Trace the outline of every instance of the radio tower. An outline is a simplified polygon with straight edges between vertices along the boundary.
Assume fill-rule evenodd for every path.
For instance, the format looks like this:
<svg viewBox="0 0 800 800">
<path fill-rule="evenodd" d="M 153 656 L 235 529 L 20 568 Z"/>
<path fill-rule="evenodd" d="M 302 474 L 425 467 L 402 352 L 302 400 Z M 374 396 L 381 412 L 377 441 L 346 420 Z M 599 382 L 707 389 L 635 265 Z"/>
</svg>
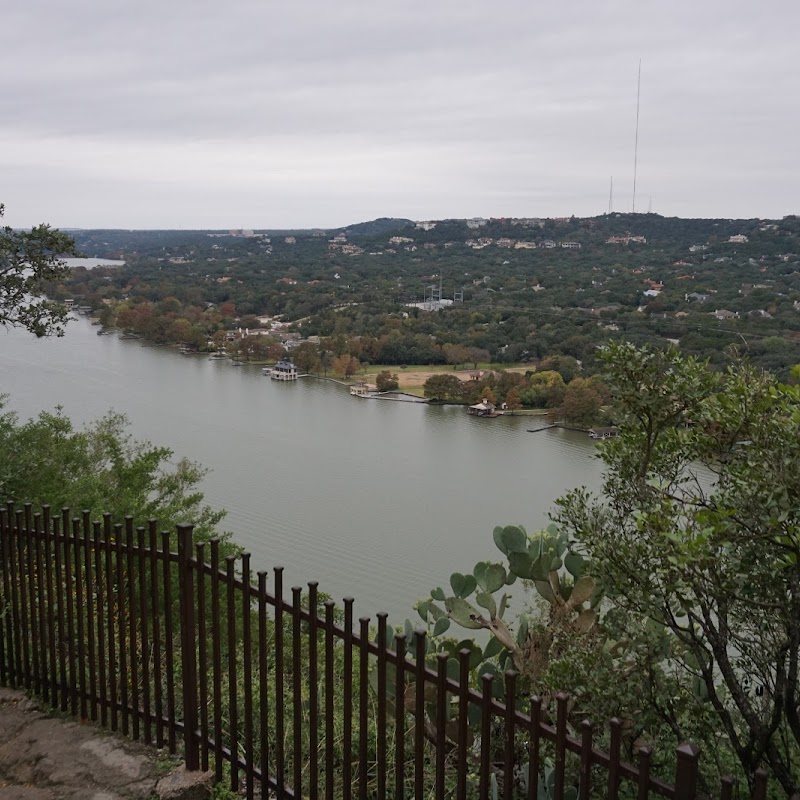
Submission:
<svg viewBox="0 0 800 800">
<path fill-rule="evenodd" d="M 641 70 L 641 57 L 638 66 L 637 89 L 636 118 L 635 137 L 634 160 L 633 189 L 632 212 L 636 213 L 636 187 L 637 179 L 638 157 L 639 116 L 640 102 Z"/>
<path fill-rule="evenodd" d="M 608 213 L 611 214 L 613 209 L 613 176 L 611 176 L 610 181 L 609 204 L 608 209 Z"/>
</svg>

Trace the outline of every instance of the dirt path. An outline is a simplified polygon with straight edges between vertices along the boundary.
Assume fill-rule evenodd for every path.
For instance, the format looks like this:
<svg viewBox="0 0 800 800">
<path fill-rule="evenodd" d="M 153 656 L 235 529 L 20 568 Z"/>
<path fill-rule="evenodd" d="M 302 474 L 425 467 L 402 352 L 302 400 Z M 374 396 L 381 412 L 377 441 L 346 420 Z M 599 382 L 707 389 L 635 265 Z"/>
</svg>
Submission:
<svg viewBox="0 0 800 800">
<path fill-rule="evenodd" d="M 177 766 L 175 761 L 159 755 L 157 750 L 108 732 L 92 724 L 50 716 L 44 710 L 44 706 L 16 690 L 0 688 L 0 800 L 118 800 L 155 798 L 165 796 L 157 782 Z M 182 769 L 173 773 L 180 777 Z"/>
</svg>

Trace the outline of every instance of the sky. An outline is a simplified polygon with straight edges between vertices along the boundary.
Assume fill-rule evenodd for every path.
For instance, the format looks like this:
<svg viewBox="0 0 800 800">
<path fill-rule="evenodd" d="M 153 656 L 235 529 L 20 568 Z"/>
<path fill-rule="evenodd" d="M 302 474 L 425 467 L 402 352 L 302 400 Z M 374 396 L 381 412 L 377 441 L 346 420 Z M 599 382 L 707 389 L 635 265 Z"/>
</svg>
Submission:
<svg viewBox="0 0 800 800">
<path fill-rule="evenodd" d="M 669 0 L 572 0 L 562 3 L 474 0 L 226 0 L 26 0 L 5 6 L 0 16 L 0 199 L 6 206 L 5 224 L 22 227 L 45 222 L 65 228 L 272 228 L 335 227 L 384 216 L 430 219 L 474 217 L 590 216 L 608 211 L 612 175 L 614 211 L 632 210 L 638 65 L 642 59 L 636 210 L 686 217 L 777 217 L 800 212 L 800 59 L 797 55 L 800 6 L 795 0 Z"/>
</svg>

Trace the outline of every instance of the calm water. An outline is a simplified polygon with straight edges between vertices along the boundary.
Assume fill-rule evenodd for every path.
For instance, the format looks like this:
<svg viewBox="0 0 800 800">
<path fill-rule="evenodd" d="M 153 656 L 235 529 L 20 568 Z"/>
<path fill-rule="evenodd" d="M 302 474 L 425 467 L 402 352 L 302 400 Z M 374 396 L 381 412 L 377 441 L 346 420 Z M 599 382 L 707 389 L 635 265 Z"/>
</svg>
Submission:
<svg viewBox="0 0 800 800">
<path fill-rule="evenodd" d="M 134 436 L 168 446 L 212 469 L 203 486 L 208 504 L 229 510 L 224 526 L 252 555 L 255 570 L 283 564 L 288 586 L 315 579 L 337 599 L 352 593 L 362 614 L 385 610 L 393 621 L 412 615 L 413 602 L 435 585 L 446 583 L 452 571 L 468 572 L 477 560 L 499 558 L 490 533 L 496 524 L 522 523 L 530 530 L 545 524 L 553 499 L 574 485 L 598 486 L 601 467 L 585 434 L 549 430 L 531 435 L 526 429 L 541 424 L 533 418 L 473 419 L 460 408 L 352 398 L 344 387 L 311 378 L 284 385 L 263 377 L 257 368 L 233 367 L 228 362 L 181 356 L 177 351 L 96 334 L 98 329 L 83 318 L 71 324 L 64 338 L 41 340 L 20 332 L 0 332 L 0 391 L 10 393 L 10 407 L 26 417 L 60 403 L 72 419 L 82 423 L 113 409 L 128 415 Z"/>
<path fill-rule="evenodd" d="M 126 263 L 121 260 L 94 258 L 75 258 L 66 258 L 60 259 L 71 267 L 84 267 L 87 269 L 92 269 L 99 266 L 104 266 L 108 267 L 121 266 Z"/>
</svg>

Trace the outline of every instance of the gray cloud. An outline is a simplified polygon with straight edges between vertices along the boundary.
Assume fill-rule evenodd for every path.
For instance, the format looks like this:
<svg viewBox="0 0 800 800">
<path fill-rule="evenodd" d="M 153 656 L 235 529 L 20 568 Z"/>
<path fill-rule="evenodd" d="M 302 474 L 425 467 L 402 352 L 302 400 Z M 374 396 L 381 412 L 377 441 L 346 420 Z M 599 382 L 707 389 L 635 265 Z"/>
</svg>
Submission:
<svg viewBox="0 0 800 800">
<path fill-rule="evenodd" d="M 590 214 L 605 210 L 609 175 L 614 174 L 619 208 L 630 208 L 637 62 L 644 59 L 640 146 L 640 210 L 650 202 L 661 213 L 694 216 L 779 216 L 797 211 L 798 166 L 795 155 L 798 124 L 796 37 L 800 11 L 795 3 L 694 2 L 644 3 L 632 0 L 598 3 L 580 0 L 560 5 L 412 0 L 401 4 L 310 0 L 288 3 L 234 0 L 226 4 L 184 0 L 125 2 L 29 0 L 4 14 L 0 37 L 0 193 L 10 224 L 32 224 L 45 218 L 61 226 L 192 227 L 337 225 L 380 215 L 424 216 Z"/>
</svg>

